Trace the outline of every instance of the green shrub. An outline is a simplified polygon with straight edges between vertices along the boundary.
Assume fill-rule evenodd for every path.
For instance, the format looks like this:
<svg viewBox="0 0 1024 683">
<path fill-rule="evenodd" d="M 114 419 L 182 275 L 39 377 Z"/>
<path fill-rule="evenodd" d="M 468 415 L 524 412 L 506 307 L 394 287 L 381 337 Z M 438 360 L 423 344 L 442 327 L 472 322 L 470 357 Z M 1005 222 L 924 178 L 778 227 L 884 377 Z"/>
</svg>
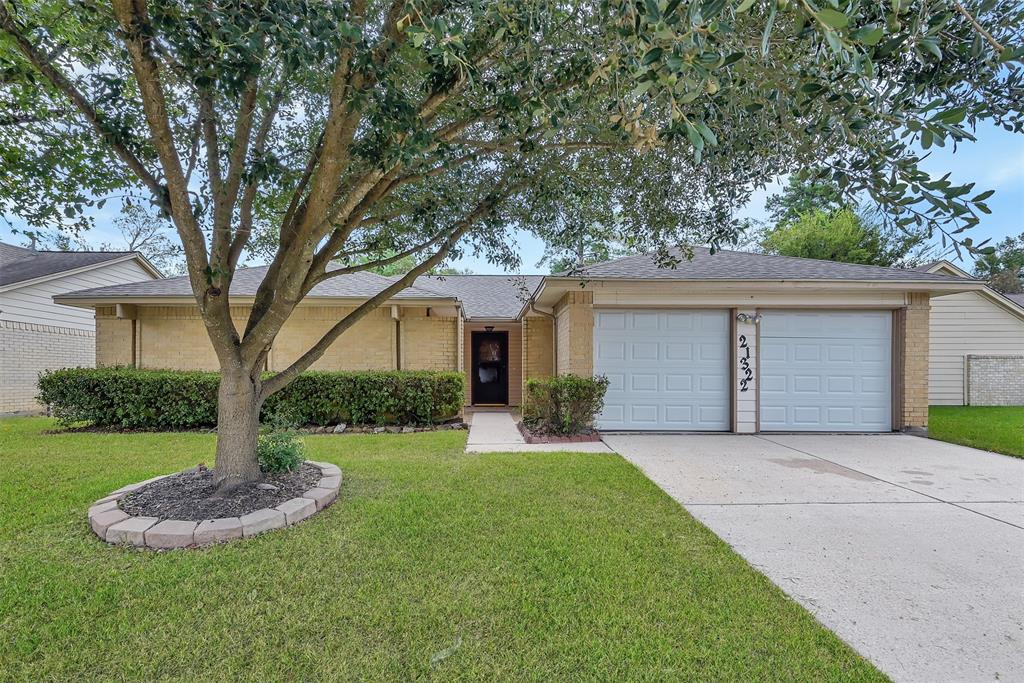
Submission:
<svg viewBox="0 0 1024 683">
<path fill-rule="evenodd" d="M 42 373 L 39 380 L 39 400 L 50 408 L 52 414 L 64 423 L 86 422 L 95 426 L 128 429 L 166 430 L 212 427 L 216 425 L 219 377 L 218 373 L 147 370 L 121 367 L 93 369 L 65 369 Z M 427 424 L 448 419 L 458 414 L 463 404 L 463 375 L 455 372 L 407 371 L 318 372 L 304 373 L 264 403 L 262 417 L 276 416 L 296 425 L 328 425 L 343 422 L 354 424 Z"/>
<path fill-rule="evenodd" d="M 563 435 L 581 433 L 591 428 L 595 418 L 603 408 L 604 396 L 608 387 L 608 379 L 604 377 L 584 377 L 568 374 L 550 378 L 533 378 L 526 381 L 526 395 L 523 410 L 523 418 L 526 425 L 534 432 Z"/>
<path fill-rule="evenodd" d="M 259 435 L 257 445 L 257 455 L 261 471 L 271 473 L 296 472 L 304 460 L 304 445 L 299 435 L 294 429 L 270 427 Z"/>
</svg>

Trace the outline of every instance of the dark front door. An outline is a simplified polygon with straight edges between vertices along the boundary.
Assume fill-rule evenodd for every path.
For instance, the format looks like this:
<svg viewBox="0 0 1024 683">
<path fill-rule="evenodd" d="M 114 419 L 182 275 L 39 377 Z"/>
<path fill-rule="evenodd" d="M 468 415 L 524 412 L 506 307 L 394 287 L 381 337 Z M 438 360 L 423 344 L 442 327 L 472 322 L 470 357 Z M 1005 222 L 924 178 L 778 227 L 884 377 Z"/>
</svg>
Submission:
<svg viewBox="0 0 1024 683">
<path fill-rule="evenodd" d="M 472 352 L 472 403 L 476 405 L 504 405 L 508 403 L 508 332 L 473 332 L 471 336 Z"/>
</svg>

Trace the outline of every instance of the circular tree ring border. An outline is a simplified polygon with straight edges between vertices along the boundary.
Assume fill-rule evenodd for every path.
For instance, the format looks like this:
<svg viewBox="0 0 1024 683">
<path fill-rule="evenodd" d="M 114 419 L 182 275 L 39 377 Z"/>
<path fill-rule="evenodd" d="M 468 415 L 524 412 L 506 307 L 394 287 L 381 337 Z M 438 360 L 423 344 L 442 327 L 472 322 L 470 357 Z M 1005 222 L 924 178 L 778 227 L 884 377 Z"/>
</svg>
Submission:
<svg viewBox="0 0 1024 683">
<path fill-rule="evenodd" d="M 342 472 L 336 465 L 312 461 L 305 461 L 321 470 L 321 477 L 317 485 L 299 496 L 286 501 L 273 508 L 262 508 L 241 516 L 199 521 L 191 521 L 130 516 L 119 507 L 118 502 L 122 497 L 148 484 L 171 475 L 164 475 L 122 487 L 94 503 L 88 510 L 88 519 L 93 532 L 102 540 L 110 544 L 162 550 L 181 548 L 195 548 L 252 536 L 293 525 L 310 517 L 332 504 L 337 498 L 342 480 Z"/>
</svg>

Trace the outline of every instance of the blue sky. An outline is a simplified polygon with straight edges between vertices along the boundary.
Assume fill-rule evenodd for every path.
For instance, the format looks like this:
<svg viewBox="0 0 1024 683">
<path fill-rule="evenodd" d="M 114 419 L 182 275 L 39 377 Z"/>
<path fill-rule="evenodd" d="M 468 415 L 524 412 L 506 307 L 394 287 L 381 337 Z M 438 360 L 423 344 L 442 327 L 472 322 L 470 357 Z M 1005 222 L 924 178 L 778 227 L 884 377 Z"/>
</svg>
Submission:
<svg viewBox="0 0 1024 683">
<path fill-rule="evenodd" d="M 977 142 L 960 145 L 955 151 L 949 146 L 935 149 L 924 163 L 924 168 L 936 177 L 951 171 L 953 182 L 976 182 L 976 193 L 990 188 L 996 191 L 987 203 L 992 211 L 978 227 L 967 233 L 977 243 L 989 237 L 994 243 L 1005 237 L 1024 233 L 1024 135 L 1015 135 L 988 124 L 976 132 Z M 121 237 L 111 221 L 119 215 L 119 202 L 111 201 L 103 210 L 94 212 L 97 227 L 84 236 L 90 245 L 109 243 L 117 247 Z M 536 265 L 543 255 L 544 248 L 542 242 L 528 233 L 520 233 L 517 237 L 522 264 L 519 272 L 542 272 Z M 777 184 L 756 193 L 741 214 L 754 218 L 763 218 L 765 200 L 780 188 Z M 469 256 L 458 261 L 455 265 L 480 273 L 500 273 L 505 271 L 483 259 Z M 12 235 L 7 221 L 0 221 L 0 241 L 21 244 L 24 240 L 21 235 Z M 969 271 L 970 263 L 960 264 Z M 956 261 L 953 253 L 947 258 Z"/>
</svg>

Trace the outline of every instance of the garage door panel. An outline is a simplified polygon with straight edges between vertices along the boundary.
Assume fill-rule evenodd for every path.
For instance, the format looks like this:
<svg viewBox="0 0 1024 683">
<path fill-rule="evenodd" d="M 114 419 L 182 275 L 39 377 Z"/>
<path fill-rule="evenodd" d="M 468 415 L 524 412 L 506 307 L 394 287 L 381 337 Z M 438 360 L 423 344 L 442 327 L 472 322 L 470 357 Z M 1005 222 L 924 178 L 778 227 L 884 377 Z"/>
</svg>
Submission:
<svg viewBox="0 0 1024 683">
<path fill-rule="evenodd" d="M 596 353 L 595 355 L 597 360 L 625 360 L 626 355 L 626 346 L 624 342 L 618 341 L 601 341 L 596 346 Z"/>
<path fill-rule="evenodd" d="M 632 313 L 632 322 L 631 329 L 639 331 L 647 330 L 651 331 L 659 329 L 659 317 L 657 313 Z"/>
<path fill-rule="evenodd" d="M 613 421 L 625 421 L 625 406 L 619 402 L 618 404 L 605 402 L 604 408 L 602 414 L 607 419 Z"/>
<path fill-rule="evenodd" d="M 691 392 L 693 385 L 693 376 L 684 374 L 665 374 L 665 390 L 668 392 Z"/>
<path fill-rule="evenodd" d="M 622 392 L 625 387 L 625 375 L 622 373 L 607 373 L 606 376 L 609 381 L 608 392 Z"/>
<path fill-rule="evenodd" d="M 771 311 L 764 314 L 761 325 L 760 424 L 764 431 L 805 430 L 830 431 L 889 431 L 891 424 L 891 313 L 883 311 L 836 311 L 806 312 Z"/>
<path fill-rule="evenodd" d="M 689 343 L 675 343 L 669 342 L 665 344 L 666 354 L 665 359 L 671 361 L 689 361 L 693 359 L 693 345 Z"/>
<path fill-rule="evenodd" d="M 855 389 L 857 382 L 855 377 L 851 376 L 838 376 L 834 375 L 827 378 L 827 392 L 830 394 L 851 394 L 855 393 Z"/>
<path fill-rule="evenodd" d="M 727 311 L 621 311 L 609 316 L 606 311 L 595 311 L 595 373 L 622 379 L 610 382 L 603 412 L 596 423 L 603 429 L 726 430 L 729 426 L 729 361 L 728 344 L 729 316 Z M 624 348 L 624 357 L 618 353 L 616 344 Z"/>
<path fill-rule="evenodd" d="M 665 419 L 666 423 L 684 428 L 693 422 L 693 407 L 688 405 L 667 405 L 665 408 Z"/>
<path fill-rule="evenodd" d="M 653 425 L 658 423 L 659 411 L 659 406 L 652 404 L 646 404 L 634 403 L 630 405 L 630 418 L 632 422 L 640 424 L 649 424 Z"/>
<path fill-rule="evenodd" d="M 821 390 L 821 377 L 816 375 L 812 376 L 794 376 L 792 379 L 793 383 L 792 390 L 795 393 L 801 393 L 805 394 L 809 393 L 818 394 Z"/>
<path fill-rule="evenodd" d="M 600 327 L 605 330 L 624 330 L 626 323 L 626 314 L 619 312 L 598 312 L 595 316 L 595 325 Z"/>
<path fill-rule="evenodd" d="M 711 395 L 718 396 L 727 390 L 727 383 L 726 378 L 719 374 L 702 374 L 697 378 L 700 393 L 706 395 Z"/>
</svg>

